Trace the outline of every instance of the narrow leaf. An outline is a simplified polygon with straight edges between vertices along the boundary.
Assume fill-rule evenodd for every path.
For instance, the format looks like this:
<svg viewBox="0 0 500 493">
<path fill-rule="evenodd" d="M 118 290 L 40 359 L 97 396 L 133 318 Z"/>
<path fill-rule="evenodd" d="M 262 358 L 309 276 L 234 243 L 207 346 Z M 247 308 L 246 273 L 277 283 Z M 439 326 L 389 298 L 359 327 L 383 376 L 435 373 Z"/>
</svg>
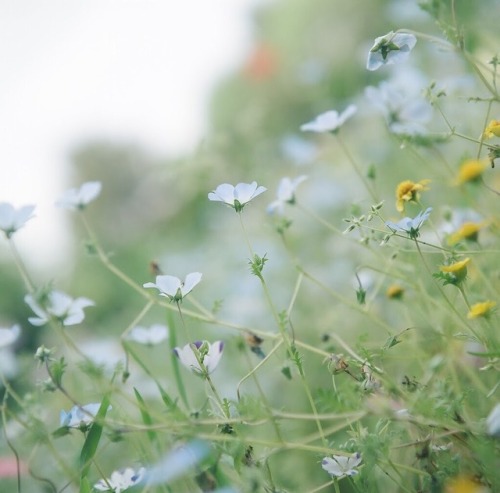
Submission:
<svg viewBox="0 0 500 493">
<path fill-rule="evenodd" d="M 153 422 L 151 416 L 148 411 L 145 403 L 141 395 L 138 390 L 134 386 L 134 392 L 137 400 L 139 404 L 139 407 L 143 421 L 146 426 L 152 426 Z M 147 435 L 150 441 L 154 443 L 157 438 L 156 433 L 152 430 L 147 430 Z"/>
</svg>

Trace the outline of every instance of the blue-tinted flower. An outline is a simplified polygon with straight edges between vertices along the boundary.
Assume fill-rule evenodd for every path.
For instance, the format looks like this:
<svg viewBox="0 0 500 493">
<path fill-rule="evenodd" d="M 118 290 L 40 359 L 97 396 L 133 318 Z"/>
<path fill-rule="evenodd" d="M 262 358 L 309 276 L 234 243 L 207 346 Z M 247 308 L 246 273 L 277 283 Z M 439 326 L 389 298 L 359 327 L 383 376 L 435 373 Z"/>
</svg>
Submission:
<svg viewBox="0 0 500 493">
<path fill-rule="evenodd" d="M 412 34 L 404 33 L 395 33 L 392 31 L 385 35 L 377 38 L 376 37 L 374 44 L 370 50 L 367 61 L 367 70 L 374 71 L 384 65 L 396 64 L 406 60 L 417 41 L 416 37 Z"/>
<path fill-rule="evenodd" d="M 284 203 L 295 204 L 295 193 L 296 189 L 300 183 L 307 179 L 308 176 L 302 175 L 294 179 L 287 177 L 283 178 L 280 182 L 278 186 L 277 195 L 277 200 L 268 205 L 267 212 L 271 214 L 276 212 L 283 213 Z"/>
<path fill-rule="evenodd" d="M 257 185 L 255 181 L 250 184 L 244 183 L 239 183 L 235 186 L 226 183 L 220 185 L 213 191 L 208 194 L 209 201 L 220 201 L 225 203 L 234 208 L 236 212 L 240 212 L 248 202 L 262 193 L 267 190 L 265 187 Z"/>
<path fill-rule="evenodd" d="M 120 493 L 140 483 L 144 478 L 146 472 L 145 468 L 142 467 L 136 471 L 130 467 L 120 471 L 114 471 L 111 475 L 111 477 L 105 480 L 103 479 L 92 486 L 99 491 L 111 491 L 115 493 Z"/>
<path fill-rule="evenodd" d="M 488 416 L 486 421 L 487 429 L 487 433 L 491 436 L 495 437 L 500 438 L 500 404 L 497 404 L 492 410 Z"/>
<path fill-rule="evenodd" d="M 388 221 L 384 224 L 392 230 L 392 231 L 396 232 L 400 232 L 407 233 L 413 240 L 419 236 L 419 230 L 423 224 L 428 218 L 432 210 L 431 206 L 424 211 L 421 211 L 414 219 L 406 217 L 395 223 Z"/>
<path fill-rule="evenodd" d="M 64 427 L 86 429 L 93 421 L 99 410 L 101 403 L 91 403 L 81 406 L 74 406 L 69 412 L 61 411 L 60 414 L 60 426 Z M 108 412 L 112 407 L 113 406 L 108 406 Z"/>
<path fill-rule="evenodd" d="M 322 467 L 327 473 L 340 479 L 345 476 L 352 476 L 358 474 L 358 472 L 355 468 L 361 463 L 362 459 L 360 453 L 356 453 L 350 456 L 343 456 L 335 455 L 331 458 L 326 456 L 322 461 Z"/>
<path fill-rule="evenodd" d="M 95 305 L 93 301 L 84 297 L 74 299 L 62 292 L 53 290 L 43 300 L 36 299 L 33 295 L 29 294 L 25 296 L 24 300 L 30 307 L 37 316 L 28 318 L 29 322 L 33 325 L 40 326 L 48 322 L 52 317 L 56 319 L 65 326 L 75 325 L 80 323 L 84 320 L 84 316 L 83 308 Z"/>
<path fill-rule="evenodd" d="M 147 327 L 137 326 L 132 329 L 127 336 L 127 339 L 141 344 L 150 345 L 155 345 L 160 343 L 168 337 L 168 329 L 165 325 L 157 324 Z"/>
<path fill-rule="evenodd" d="M 20 337 L 21 329 L 19 325 L 16 324 L 9 328 L 0 327 L 0 349 L 11 345 Z"/>
<path fill-rule="evenodd" d="M 156 283 L 148 282 L 143 285 L 144 288 L 157 288 L 160 292 L 160 296 L 164 296 L 168 298 L 172 301 L 179 302 L 201 281 L 202 274 L 198 272 L 187 274 L 185 281 L 183 283 L 179 278 L 169 275 L 160 275 L 156 277 Z"/>
<path fill-rule="evenodd" d="M 178 347 L 174 348 L 174 352 L 184 366 L 198 374 L 209 374 L 213 372 L 219 363 L 222 356 L 224 345 L 223 341 L 217 341 L 211 344 L 207 341 L 197 341 L 193 343 L 185 345 L 182 349 Z M 202 366 L 199 365 L 201 360 Z"/>
<path fill-rule="evenodd" d="M 101 182 L 94 181 L 92 182 L 87 182 L 83 184 L 78 188 L 73 188 L 66 191 L 58 201 L 56 201 L 56 206 L 71 209 L 79 209 L 81 210 L 98 196 L 102 187 Z"/>
<path fill-rule="evenodd" d="M 320 133 L 329 132 L 336 133 L 345 122 L 357 112 L 357 107 L 354 105 L 350 105 L 340 114 L 334 110 L 328 111 L 319 115 L 313 120 L 300 126 L 301 131 L 310 131 Z"/>
<path fill-rule="evenodd" d="M 5 234 L 9 238 L 18 230 L 25 225 L 26 222 L 33 217 L 34 205 L 29 205 L 23 206 L 18 209 L 14 208 L 10 203 L 2 202 L 0 205 L 0 228 Z"/>
</svg>

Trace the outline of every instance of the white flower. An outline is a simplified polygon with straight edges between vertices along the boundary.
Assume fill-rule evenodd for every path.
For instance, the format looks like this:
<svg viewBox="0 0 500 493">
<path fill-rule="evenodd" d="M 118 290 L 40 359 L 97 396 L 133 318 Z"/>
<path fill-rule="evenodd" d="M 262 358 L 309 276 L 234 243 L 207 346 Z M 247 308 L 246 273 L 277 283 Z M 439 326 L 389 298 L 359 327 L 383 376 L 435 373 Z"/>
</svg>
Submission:
<svg viewBox="0 0 500 493">
<path fill-rule="evenodd" d="M 111 491 L 115 493 L 119 493 L 139 483 L 143 480 L 146 471 L 144 467 L 142 467 L 136 471 L 130 467 L 120 471 L 114 471 L 111 475 L 111 477 L 105 480 L 103 479 L 92 486 L 99 491 Z"/>
<path fill-rule="evenodd" d="M 375 71 L 383 65 L 393 64 L 402 62 L 408 57 L 410 52 L 416 44 L 417 40 L 413 34 L 401 33 L 395 33 L 392 31 L 385 35 L 377 38 L 376 37 L 374 44 L 370 50 L 367 61 L 367 69 L 371 71 Z"/>
<path fill-rule="evenodd" d="M 179 302 L 201 281 L 202 274 L 198 272 L 187 274 L 185 281 L 183 283 L 179 278 L 168 275 L 160 275 L 156 277 L 156 283 L 149 282 L 142 285 L 145 288 L 155 288 L 159 290 L 161 296 L 167 297 L 172 301 Z"/>
<path fill-rule="evenodd" d="M 34 205 L 27 205 L 23 206 L 16 210 L 10 203 L 2 202 L 0 205 L 0 228 L 6 235 L 9 238 L 18 230 L 25 225 L 26 222 L 33 217 Z"/>
<path fill-rule="evenodd" d="M 432 116 L 432 109 L 431 105 L 417 94 L 415 90 L 410 90 L 408 84 L 400 83 L 396 80 L 391 82 L 383 81 L 376 87 L 370 86 L 365 89 L 365 95 L 370 102 L 382 112 L 391 131 L 397 134 L 417 135 L 426 133 L 425 123 L 429 122 Z"/>
<path fill-rule="evenodd" d="M 201 374 L 207 373 L 209 374 L 213 372 L 217 366 L 222 356 L 224 344 L 222 341 L 217 341 L 211 344 L 207 341 L 197 341 L 193 343 L 185 345 L 182 349 L 178 347 L 174 348 L 174 352 L 182 364 L 196 373 Z M 197 356 L 197 354 L 204 367 L 204 369 L 200 366 Z"/>
<path fill-rule="evenodd" d="M 226 183 L 220 185 L 213 191 L 208 194 L 209 201 L 220 201 L 225 203 L 234 208 L 239 213 L 248 202 L 268 189 L 260 185 L 259 187 L 255 181 L 250 184 L 244 183 L 239 183 L 235 186 Z"/>
<path fill-rule="evenodd" d="M 487 429 L 487 433 L 491 436 L 495 437 L 500 438 L 500 404 L 497 404 L 492 410 L 488 416 L 486 421 Z"/>
<path fill-rule="evenodd" d="M 333 110 L 328 111 L 319 115 L 313 120 L 300 126 L 301 131 L 310 131 L 320 133 L 329 132 L 336 133 L 345 122 L 357 112 L 357 106 L 350 104 L 340 115 L 337 111 Z"/>
<path fill-rule="evenodd" d="M 102 187 L 101 182 L 94 181 L 92 182 L 87 182 L 81 185 L 80 188 L 73 188 L 66 191 L 56 203 L 56 206 L 71 209 L 83 209 L 99 195 Z"/>
<path fill-rule="evenodd" d="M 81 406 L 75 406 L 67 413 L 62 409 L 60 413 L 60 426 L 63 427 L 63 426 L 73 428 L 86 428 L 92 423 L 99 410 L 101 403 L 92 403 Z M 108 411 L 113 408 L 112 406 L 108 406 Z"/>
<path fill-rule="evenodd" d="M 155 345 L 160 343 L 168 337 L 168 329 L 165 325 L 157 324 L 147 327 L 137 326 L 132 329 L 128 335 L 126 339 L 142 344 L 151 345 Z"/>
<path fill-rule="evenodd" d="M 294 179 L 286 177 L 281 180 L 278 187 L 277 194 L 277 200 L 273 202 L 268 206 L 267 210 L 270 215 L 276 212 L 282 214 L 285 203 L 291 204 L 295 204 L 295 192 L 298 185 L 307 179 L 307 176 L 302 175 Z"/>
<path fill-rule="evenodd" d="M 0 349 L 11 345 L 17 340 L 21 333 L 21 329 L 19 325 L 16 324 L 9 328 L 5 328 L 1 327 L 0 330 Z"/>
<path fill-rule="evenodd" d="M 404 232 L 408 233 L 411 238 L 415 238 L 419 236 L 419 230 L 423 224 L 428 218 L 432 210 L 431 206 L 424 211 L 421 211 L 414 219 L 406 217 L 395 223 L 388 221 L 385 223 L 389 228 L 395 232 Z"/>
<path fill-rule="evenodd" d="M 346 476 L 352 476 L 358 473 L 358 472 L 355 468 L 361 463 L 362 459 L 360 453 L 356 453 L 350 456 L 341 456 L 333 455 L 333 458 L 325 457 L 322 461 L 322 468 L 332 476 L 339 478 Z"/>
<path fill-rule="evenodd" d="M 36 300 L 34 296 L 30 294 L 26 295 L 24 299 L 37 316 L 28 318 L 29 321 L 32 325 L 39 326 L 43 325 L 49 321 L 51 317 L 55 318 L 65 326 L 75 325 L 80 323 L 84 320 L 84 316 L 83 308 L 95 305 L 93 301 L 84 297 L 74 299 L 62 292 L 54 290 L 49 293 L 43 301 Z"/>
</svg>

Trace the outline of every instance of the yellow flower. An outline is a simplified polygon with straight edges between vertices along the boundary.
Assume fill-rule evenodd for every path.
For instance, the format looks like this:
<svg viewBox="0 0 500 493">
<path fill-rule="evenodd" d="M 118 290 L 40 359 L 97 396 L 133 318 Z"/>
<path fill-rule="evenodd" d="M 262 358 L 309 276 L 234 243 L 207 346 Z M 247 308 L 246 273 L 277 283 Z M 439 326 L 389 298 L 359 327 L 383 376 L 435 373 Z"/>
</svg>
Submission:
<svg viewBox="0 0 500 493">
<path fill-rule="evenodd" d="M 401 285 L 397 284 L 392 284 L 394 285 L 390 285 L 386 291 L 386 296 L 391 299 L 401 299 L 404 293 L 404 289 Z"/>
<path fill-rule="evenodd" d="M 484 227 L 484 223 L 466 222 L 447 238 L 448 244 L 453 245 L 463 240 L 472 241 L 477 241 L 479 231 Z"/>
<path fill-rule="evenodd" d="M 464 162 L 460 167 L 456 179 L 456 184 L 459 185 L 467 182 L 471 182 L 478 181 L 487 166 L 486 162 L 474 159 L 469 159 Z"/>
<path fill-rule="evenodd" d="M 487 126 L 483 134 L 483 139 L 487 139 L 491 138 L 495 136 L 500 137 L 500 120 L 492 120 Z"/>
<path fill-rule="evenodd" d="M 488 317 L 491 313 L 492 309 L 496 306 L 496 302 L 488 300 L 489 301 L 481 302 L 477 303 L 471 306 L 470 310 L 467 316 L 468 319 L 472 319 L 480 317 Z"/>
<path fill-rule="evenodd" d="M 465 476 L 459 476 L 454 478 L 446 483 L 445 493 L 489 493 L 489 489 L 483 485 L 477 482 L 472 479 Z"/>
<path fill-rule="evenodd" d="M 396 209 L 400 212 L 404 212 L 404 202 L 417 201 L 419 197 L 419 192 L 423 191 L 428 189 L 427 185 L 430 181 L 428 178 L 416 183 L 409 180 L 406 180 L 398 184 L 396 191 Z"/>
<path fill-rule="evenodd" d="M 440 266 L 441 272 L 447 273 L 453 275 L 453 284 L 458 284 L 466 278 L 467 274 L 467 265 L 470 261 L 470 258 L 465 258 L 464 260 L 452 263 L 453 264 Z"/>
</svg>

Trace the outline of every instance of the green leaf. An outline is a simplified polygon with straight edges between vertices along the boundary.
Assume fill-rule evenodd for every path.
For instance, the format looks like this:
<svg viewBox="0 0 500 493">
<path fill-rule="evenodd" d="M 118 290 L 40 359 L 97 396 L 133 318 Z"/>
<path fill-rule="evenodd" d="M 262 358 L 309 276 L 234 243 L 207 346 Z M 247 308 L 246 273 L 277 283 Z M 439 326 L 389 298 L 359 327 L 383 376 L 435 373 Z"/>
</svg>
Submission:
<svg viewBox="0 0 500 493">
<path fill-rule="evenodd" d="M 109 399 L 106 395 L 102 401 L 102 402 L 88 433 L 80 454 L 81 478 L 83 484 L 83 481 L 87 475 L 90 467 L 90 464 L 96 452 L 102 434 L 103 426 L 102 424 L 106 415 L 109 405 Z"/>
<path fill-rule="evenodd" d="M 139 404 L 139 407 L 144 424 L 149 427 L 153 425 L 152 419 L 147 409 L 146 404 L 143 399 L 138 390 L 134 386 L 134 392 L 137 400 Z M 152 444 L 157 440 L 157 434 L 153 430 L 149 429 L 147 431 L 147 435 Z"/>
<path fill-rule="evenodd" d="M 87 478 L 85 477 L 84 476 L 81 480 L 80 484 L 80 488 L 79 492 L 82 493 L 91 493 L 91 487 L 89 482 Z"/>
</svg>

